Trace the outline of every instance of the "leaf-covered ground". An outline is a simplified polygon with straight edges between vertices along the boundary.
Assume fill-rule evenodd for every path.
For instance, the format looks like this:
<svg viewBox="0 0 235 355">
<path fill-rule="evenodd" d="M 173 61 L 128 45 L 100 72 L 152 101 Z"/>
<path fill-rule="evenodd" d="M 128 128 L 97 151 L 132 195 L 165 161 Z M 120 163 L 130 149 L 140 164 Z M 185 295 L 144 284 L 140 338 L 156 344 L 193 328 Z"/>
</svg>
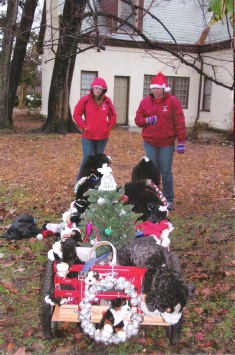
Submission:
<svg viewBox="0 0 235 355">
<path fill-rule="evenodd" d="M 1 276 L 0 295 L 0 354 L 53 354 L 57 355 L 90 354 L 235 354 L 232 323 L 234 316 L 232 307 L 234 300 L 233 288 L 234 284 L 233 203 L 233 145 L 221 135 L 205 136 L 197 141 L 187 141 L 185 155 L 175 155 L 174 162 L 175 196 L 175 209 L 170 216 L 175 229 L 172 235 L 171 247 L 179 255 L 187 282 L 196 282 L 195 298 L 185 309 L 185 319 L 182 336 L 178 345 L 174 346 L 169 344 L 164 327 L 141 326 L 138 336 L 121 345 L 108 347 L 98 344 L 83 334 L 75 323 L 60 323 L 59 328 L 59 337 L 51 340 L 44 340 L 39 319 L 41 281 L 47 258 L 47 252 L 55 240 L 52 236 L 39 242 L 34 238 L 21 241 L 9 241 L 0 238 Z M 0 133 L 0 186 L 0 235 L 2 235 L 16 216 L 24 212 L 29 212 L 36 218 L 39 228 L 46 220 L 57 223 L 74 199 L 73 191 L 81 158 L 81 135 L 69 134 L 65 136 L 33 134 L 28 131 L 42 125 L 42 119 L 24 112 L 16 111 L 14 117 L 15 131 L 6 130 Z M 141 134 L 117 127 L 112 132 L 106 151 L 112 158 L 113 175 L 119 185 L 129 181 L 133 167 L 144 154 Z"/>
</svg>

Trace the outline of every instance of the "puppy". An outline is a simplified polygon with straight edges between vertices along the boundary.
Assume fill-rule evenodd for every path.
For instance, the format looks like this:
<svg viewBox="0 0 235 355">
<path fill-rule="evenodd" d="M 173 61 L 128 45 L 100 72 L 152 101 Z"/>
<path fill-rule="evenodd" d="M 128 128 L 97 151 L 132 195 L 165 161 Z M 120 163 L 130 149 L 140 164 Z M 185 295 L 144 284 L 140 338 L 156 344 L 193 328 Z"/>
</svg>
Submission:
<svg viewBox="0 0 235 355">
<path fill-rule="evenodd" d="M 137 165 L 133 168 L 132 173 L 132 181 L 147 179 L 151 179 L 153 183 L 157 186 L 161 185 L 160 184 L 160 172 L 159 170 L 150 159 L 145 156 L 144 156 Z"/>
<path fill-rule="evenodd" d="M 157 308 L 159 312 L 163 312 L 169 309 L 173 312 L 175 307 L 180 304 L 180 312 L 186 304 L 189 295 L 189 291 L 187 286 L 183 279 L 181 272 L 179 271 L 179 266 L 174 263 L 174 257 L 165 248 L 157 244 L 153 236 L 149 236 L 147 237 L 137 238 L 132 241 L 121 250 L 117 250 L 117 259 L 120 265 L 143 267 L 147 268 L 142 286 L 141 292 L 146 295 L 146 303 L 149 310 L 154 312 Z"/>
<path fill-rule="evenodd" d="M 89 176 L 92 174 L 99 178 L 102 178 L 102 174 L 98 172 L 97 168 L 102 168 L 103 164 L 107 164 L 109 167 L 111 164 L 111 159 L 110 157 L 105 155 L 106 154 L 96 154 L 94 155 L 90 155 L 87 159 L 83 167 L 83 169 L 81 173 L 81 177 L 84 177 Z"/>
<path fill-rule="evenodd" d="M 105 155 L 106 154 L 98 154 L 94 155 L 90 155 L 87 159 L 86 163 L 85 163 L 81 173 L 81 178 L 77 183 L 75 187 L 76 200 L 81 199 L 87 200 L 87 197 L 83 194 L 90 189 L 94 189 L 98 184 L 99 186 L 102 176 L 102 174 L 96 169 L 102 168 L 103 164 L 107 164 L 109 167 L 111 164 L 111 159 L 110 157 Z"/>
<path fill-rule="evenodd" d="M 58 260 L 56 261 L 61 261 L 68 264 L 70 268 L 73 264 L 84 264 L 78 256 L 76 250 L 76 242 L 72 239 L 69 237 L 67 238 L 62 239 L 59 241 L 54 243 L 52 249 L 48 251 L 48 256 L 49 260 L 53 261 Z"/>
<path fill-rule="evenodd" d="M 127 195 L 129 200 L 128 204 L 129 203 L 133 205 L 133 211 L 136 213 L 142 213 L 141 219 L 144 221 L 148 220 L 148 219 L 152 213 L 148 205 L 150 204 L 154 205 L 156 209 L 163 205 L 163 201 L 160 198 L 155 186 L 152 184 L 151 180 L 145 179 L 143 180 L 138 180 L 127 183 L 124 186 L 125 195 Z M 153 206 L 152 209 L 153 212 Z"/>
<path fill-rule="evenodd" d="M 115 298 L 117 299 L 111 300 L 111 307 L 106 311 L 101 320 L 99 324 L 99 328 L 103 337 L 108 339 L 112 334 L 112 333 L 116 333 L 119 338 L 125 340 L 126 336 L 125 329 L 126 325 L 123 317 L 128 316 L 128 315 L 131 310 L 131 309 L 128 303 L 125 299 L 119 298 Z"/>
</svg>

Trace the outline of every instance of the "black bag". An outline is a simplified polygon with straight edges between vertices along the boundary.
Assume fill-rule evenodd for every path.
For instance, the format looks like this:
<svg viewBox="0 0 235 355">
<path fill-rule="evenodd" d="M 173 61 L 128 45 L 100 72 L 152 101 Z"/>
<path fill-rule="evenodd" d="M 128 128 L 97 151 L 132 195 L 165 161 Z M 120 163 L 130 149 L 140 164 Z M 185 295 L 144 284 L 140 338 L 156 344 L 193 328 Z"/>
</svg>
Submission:
<svg viewBox="0 0 235 355">
<path fill-rule="evenodd" d="M 28 214 L 24 214 L 17 216 L 7 231 L 3 236 L 5 238 L 10 239 L 14 239 L 19 240 L 36 236 L 39 232 L 37 227 L 36 222 L 34 217 Z"/>
</svg>

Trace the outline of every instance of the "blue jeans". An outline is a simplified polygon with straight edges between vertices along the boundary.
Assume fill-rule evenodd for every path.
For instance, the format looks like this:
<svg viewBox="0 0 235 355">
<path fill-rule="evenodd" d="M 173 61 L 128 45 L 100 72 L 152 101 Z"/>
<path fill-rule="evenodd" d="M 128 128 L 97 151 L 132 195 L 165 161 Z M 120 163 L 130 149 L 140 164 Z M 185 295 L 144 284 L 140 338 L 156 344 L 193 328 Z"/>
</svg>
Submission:
<svg viewBox="0 0 235 355">
<path fill-rule="evenodd" d="M 77 179 L 78 181 L 81 177 L 81 173 L 85 163 L 87 159 L 90 155 L 100 154 L 104 153 L 104 151 L 108 141 L 108 138 L 101 140 L 92 140 L 84 138 L 82 138 L 82 142 L 83 158 L 80 167 Z"/>
<path fill-rule="evenodd" d="M 146 156 L 157 166 L 160 171 L 160 172 L 162 179 L 163 194 L 167 201 L 168 202 L 173 202 L 174 197 L 173 176 L 172 171 L 173 157 L 175 146 L 174 144 L 170 146 L 164 147 L 159 147 L 157 148 L 144 141 L 144 148 Z"/>
</svg>

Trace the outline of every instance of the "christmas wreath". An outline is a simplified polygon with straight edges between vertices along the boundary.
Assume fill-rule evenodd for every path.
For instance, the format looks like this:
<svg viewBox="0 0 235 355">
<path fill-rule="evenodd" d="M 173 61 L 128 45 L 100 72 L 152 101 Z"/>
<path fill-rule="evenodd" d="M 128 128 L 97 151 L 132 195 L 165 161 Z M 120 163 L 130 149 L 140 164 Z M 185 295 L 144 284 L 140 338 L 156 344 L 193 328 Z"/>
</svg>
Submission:
<svg viewBox="0 0 235 355">
<path fill-rule="evenodd" d="M 119 291 L 123 291 L 126 295 L 130 297 L 130 302 L 132 306 L 136 307 L 141 301 L 140 297 L 136 291 L 134 285 L 123 277 L 116 278 L 111 276 L 107 276 L 99 281 L 98 281 L 87 289 L 84 293 L 84 297 L 79 305 L 81 311 L 80 312 L 79 318 L 81 322 L 81 326 L 85 334 L 87 334 L 91 337 L 96 341 L 105 343 L 106 345 L 112 343 L 117 344 L 124 341 L 132 336 L 136 336 L 138 333 L 139 325 L 143 320 L 143 316 L 135 311 L 130 317 L 130 323 L 127 324 L 125 328 L 125 337 L 120 339 L 116 333 L 111 334 L 108 338 L 102 335 L 102 331 L 100 329 L 96 329 L 95 325 L 90 321 L 91 317 L 91 302 L 95 300 L 98 293 L 112 289 Z"/>
</svg>

